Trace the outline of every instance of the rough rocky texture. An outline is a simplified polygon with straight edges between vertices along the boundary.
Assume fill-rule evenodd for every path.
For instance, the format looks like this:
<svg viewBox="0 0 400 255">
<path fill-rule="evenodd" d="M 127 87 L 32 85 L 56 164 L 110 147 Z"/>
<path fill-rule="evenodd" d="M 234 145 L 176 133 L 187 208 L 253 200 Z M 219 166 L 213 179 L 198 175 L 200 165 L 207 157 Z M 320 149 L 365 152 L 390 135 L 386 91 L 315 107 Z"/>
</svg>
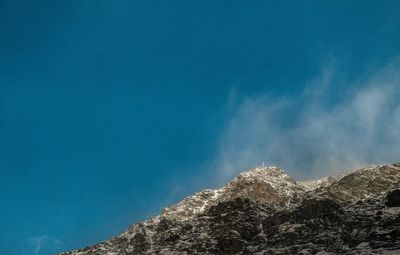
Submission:
<svg viewBox="0 0 400 255">
<path fill-rule="evenodd" d="M 221 189 L 201 191 L 164 210 L 161 215 L 133 225 L 120 235 L 102 243 L 62 254 L 82 255 L 151 254 L 330 254 L 400 254 L 400 164 L 374 166 L 334 177 L 327 177 L 320 180 L 305 182 L 297 182 L 277 167 L 256 168 L 241 174 Z"/>
</svg>

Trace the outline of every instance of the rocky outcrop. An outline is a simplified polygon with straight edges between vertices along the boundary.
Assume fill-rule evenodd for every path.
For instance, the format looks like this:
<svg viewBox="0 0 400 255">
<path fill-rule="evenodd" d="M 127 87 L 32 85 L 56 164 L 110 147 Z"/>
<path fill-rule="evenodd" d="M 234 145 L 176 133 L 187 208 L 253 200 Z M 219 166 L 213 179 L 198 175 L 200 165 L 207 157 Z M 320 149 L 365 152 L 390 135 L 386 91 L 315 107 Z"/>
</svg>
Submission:
<svg viewBox="0 0 400 255">
<path fill-rule="evenodd" d="M 297 182 L 277 167 L 256 168 L 241 174 L 221 189 L 201 191 L 164 210 L 159 216 L 133 225 L 120 235 L 102 243 L 79 250 L 63 253 L 72 255 L 151 254 L 400 254 L 400 164 L 374 166 L 358 170 L 348 174 L 306 182 Z"/>
</svg>

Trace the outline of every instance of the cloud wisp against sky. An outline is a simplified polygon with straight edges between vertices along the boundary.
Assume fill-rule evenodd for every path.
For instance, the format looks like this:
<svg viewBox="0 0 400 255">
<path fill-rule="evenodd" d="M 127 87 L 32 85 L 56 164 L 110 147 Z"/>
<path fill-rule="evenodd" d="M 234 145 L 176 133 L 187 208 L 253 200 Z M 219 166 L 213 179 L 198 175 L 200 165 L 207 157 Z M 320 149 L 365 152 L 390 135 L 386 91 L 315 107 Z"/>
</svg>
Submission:
<svg viewBox="0 0 400 255">
<path fill-rule="evenodd" d="M 25 247 L 23 247 L 23 252 L 22 250 L 21 255 L 24 254 L 41 255 L 40 254 L 54 253 L 57 248 L 63 243 L 55 237 L 44 234 L 39 236 L 29 238 L 26 240 Z"/>
<path fill-rule="evenodd" d="M 265 95 L 260 95 L 243 99 L 232 107 L 233 113 L 220 140 L 219 153 L 217 164 L 222 180 L 226 180 L 241 171 L 259 165 L 263 162 L 270 165 L 278 165 L 299 178 L 311 178 L 335 173 L 369 164 L 400 161 L 400 60 L 396 59 L 379 70 L 372 72 L 365 78 L 361 78 L 344 86 L 342 91 L 333 103 L 329 100 L 334 97 L 338 87 L 335 68 L 330 66 L 322 71 L 320 76 L 311 82 L 300 95 L 290 98 L 272 99 Z"/>
</svg>

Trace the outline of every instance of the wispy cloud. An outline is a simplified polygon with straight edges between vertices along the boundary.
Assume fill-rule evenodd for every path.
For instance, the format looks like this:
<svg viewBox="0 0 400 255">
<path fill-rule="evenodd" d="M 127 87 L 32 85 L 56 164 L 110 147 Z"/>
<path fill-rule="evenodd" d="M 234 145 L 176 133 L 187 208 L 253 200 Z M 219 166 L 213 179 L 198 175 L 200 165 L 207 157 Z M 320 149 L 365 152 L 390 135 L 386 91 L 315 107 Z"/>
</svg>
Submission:
<svg viewBox="0 0 400 255">
<path fill-rule="evenodd" d="M 341 75 L 335 72 L 334 65 L 330 65 L 322 70 L 321 74 L 308 84 L 302 93 L 296 97 L 288 98 L 273 98 L 263 95 L 242 99 L 240 103 L 232 104 L 232 98 L 228 101 L 233 113 L 219 142 L 219 149 L 216 165 L 222 180 L 226 180 L 241 171 L 259 165 L 263 162 L 280 166 L 299 178 L 309 178 L 332 174 L 336 172 L 375 163 L 400 161 L 400 61 L 397 59 L 379 70 L 369 73 L 368 78 L 360 77 L 357 82 L 340 86 L 335 83 Z"/>
<path fill-rule="evenodd" d="M 55 252 L 56 248 L 60 246 L 62 243 L 60 240 L 53 236 L 50 236 L 45 234 L 40 236 L 32 237 L 27 239 L 23 254 L 41 255 L 42 254 L 51 254 Z"/>
</svg>

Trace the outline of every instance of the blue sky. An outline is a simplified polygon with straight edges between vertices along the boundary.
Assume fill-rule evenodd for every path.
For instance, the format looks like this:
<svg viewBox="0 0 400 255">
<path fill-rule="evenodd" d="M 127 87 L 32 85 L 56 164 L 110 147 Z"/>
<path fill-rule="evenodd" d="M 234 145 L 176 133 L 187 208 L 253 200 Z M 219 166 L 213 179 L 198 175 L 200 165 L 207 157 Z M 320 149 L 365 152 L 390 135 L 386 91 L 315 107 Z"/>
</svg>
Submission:
<svg viewBox="0 0 400 255">
<path fill-rule="evenodd" d="M 164 207 L 202 188 L 219 186 L 239 172 L 263 162 L 279 165 L 298 178 L 311 178 L 362 165 L 400 160 L 400 104 L 398 99 L 400 94 L 400 1 L 103 1 L 0 0 L 0 224 L 2 231 L 0 238 L 0 253 L 10 255 L 46 255 L 81 247 L 106 239 L 126 229 L 128 225 L 156 214 Z"/>
</svg>

